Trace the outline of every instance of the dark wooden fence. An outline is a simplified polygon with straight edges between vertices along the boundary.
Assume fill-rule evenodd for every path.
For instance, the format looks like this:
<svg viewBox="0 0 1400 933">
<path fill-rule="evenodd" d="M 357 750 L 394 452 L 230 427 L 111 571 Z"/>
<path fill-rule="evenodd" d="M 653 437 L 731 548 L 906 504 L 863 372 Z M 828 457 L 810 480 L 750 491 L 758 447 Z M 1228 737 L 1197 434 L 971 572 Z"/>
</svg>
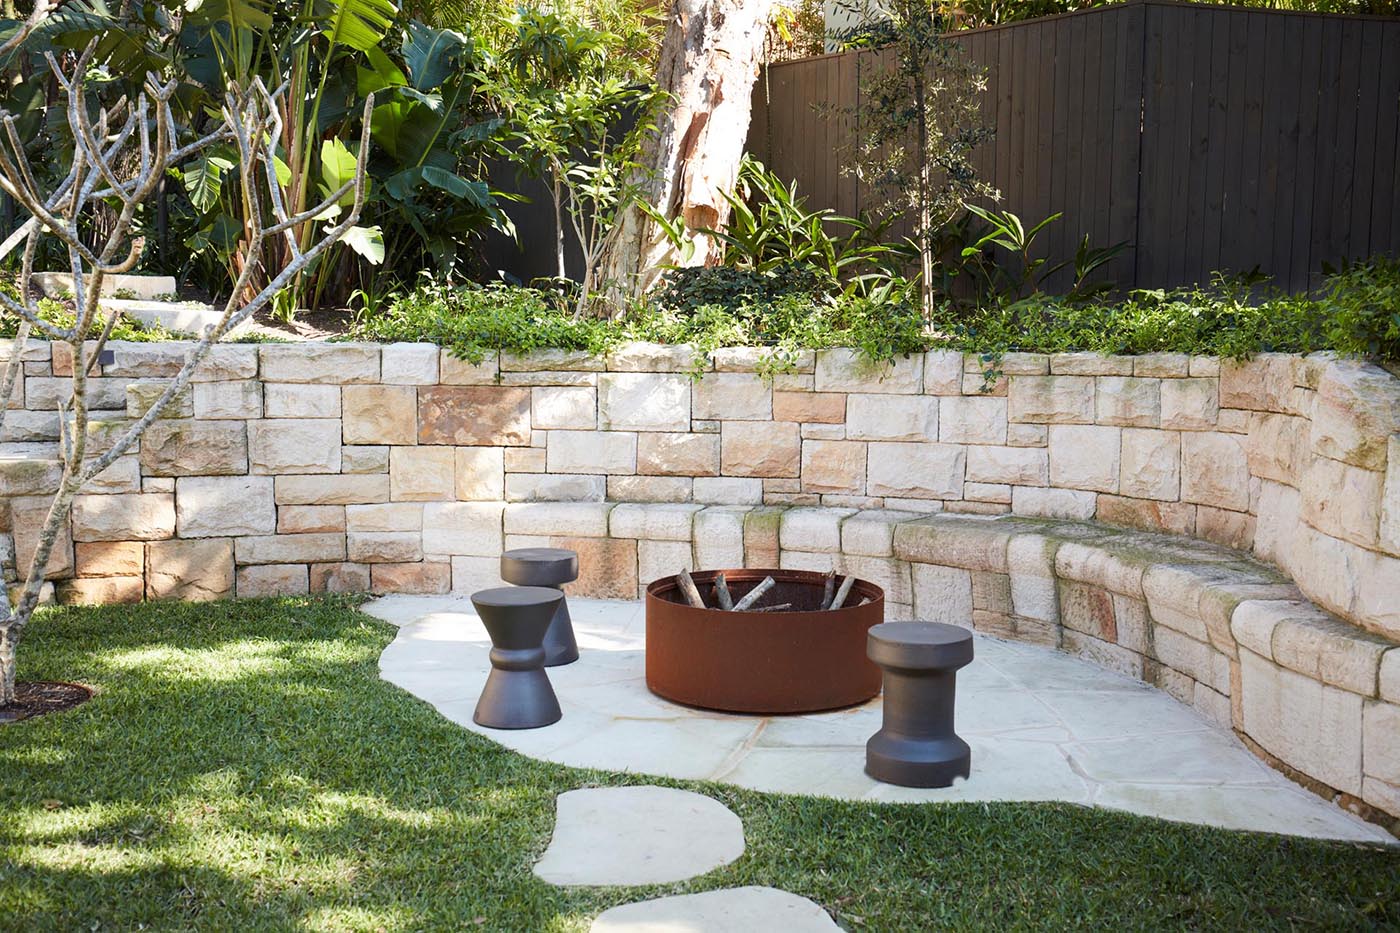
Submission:
<svg viewBox="0 0 1400 933">
<path fill-rule="evenodd" d="M 1121 286 L 1156 287 L 1206 281 L 1215 270 L 1246 272 L 1257 267 L 1293 290 L 1315 285 L 1323 264 L 1400 250 L 1400 19 L 1320 15 L 1136 0 L 1128 4 L 950 35 L 987 74 L 982 116 L 997 134 L 977 152 L 978 170 L 1002 192 L 1000 204 L 1031 224 L 1058 210 L 1065 216 L 1047 230 L 1040 254 L 1056 260 L 1071 257 L 1083 233 L 1099 246 L 1124 241 L 1135 247 L 1110 269 Z M 749 149 L 785 178 L 795 179 L 812 204 L 852 215 L 871 203 L 872 194 L 842 172 L 861 107 L 861 76 L 880 66 L 880 52 L 859 52 L 774 64 L 759 78 Z"/>
</svg>

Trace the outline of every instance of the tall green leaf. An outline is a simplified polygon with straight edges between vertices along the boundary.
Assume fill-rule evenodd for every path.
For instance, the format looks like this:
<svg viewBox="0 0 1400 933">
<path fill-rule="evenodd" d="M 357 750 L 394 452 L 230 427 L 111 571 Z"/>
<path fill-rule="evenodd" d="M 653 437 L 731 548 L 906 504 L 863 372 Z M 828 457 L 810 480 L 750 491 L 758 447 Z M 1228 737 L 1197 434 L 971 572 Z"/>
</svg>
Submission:
<svg viewBox="0 0 1400 933">
<path fill-rule="evenodd" d="M 413 87 L 420 91 L 429 91 L 438 87 L 468 64 L 471 52 L 468 38 L 461 33 L 448 29 L 437 29 L 415 21 L 410 21 L 401 51 L 411 77 Z"/>
<path fill-rule="evenodd" d="M 398 9 L 392 0 L 325 0 L 330 15 L 321 25 L 321 31 L 333 45 L 345 45 L 362 52 L 366 52 L 383 40 L 398 13 Z"/>
</svg>

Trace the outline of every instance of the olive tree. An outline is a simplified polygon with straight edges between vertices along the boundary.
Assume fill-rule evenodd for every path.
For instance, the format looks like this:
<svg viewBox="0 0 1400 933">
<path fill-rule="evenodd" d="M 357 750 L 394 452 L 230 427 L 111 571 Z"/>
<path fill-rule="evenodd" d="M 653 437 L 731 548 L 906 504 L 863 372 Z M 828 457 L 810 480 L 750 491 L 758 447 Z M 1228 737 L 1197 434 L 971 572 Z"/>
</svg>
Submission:
<svg viewBox="0 0 1400 933">
<path fill-rule="evenodd" d="M 366 103 L 355 173 L 317 205 L 289 216 L 277 178 L 283 88 L 271 92 L 259 79 L 244 87 L 233 87 L 223 98 L 220 124 L 206 135 L 182 144 L 171 105 L 179 84 L 150 74 L 138 96 L 94 110 L 85 86 L 95 43 L 66 70 L 51 54 L 47 61 L 66 103 L 68 125 L 73 141 L 72 164 L 65 178 L 50 190 L 40 190 L 11 113 L 0 113 L 0 185 L 28 215 L 18 297 L 0 293 L 0 316 L 14 315 L 19 323 L 0 386 L 0 431 L 17 384 L 24 347 L 32 336 L 67 344 L 72 360 L 71 386 L 60 401 L 58 451 L 62 466 L 59 482 L 14 596 L 0 586 L 0 710 L 16 702 L 16 650 L 37 606 L 51 552 L 81 488 L 134 446 L 149 426 L 184 388 L 216 342 L 266 305 L 283 288 L 356 225 L 362 208 L 372 97 Z M 99 303 L 104 278 L 133 269 L 142 254 L 143 239 L 134 234 L 142 205 L 169 171 L 214 145 L 232 145 L 238 153 L 240 195 L 247 207 L 240 245 L 244 257 L 239 278 L 219 316 L 193 344 L 181 366 L 146 413 L 97 449 L 89 450 L 89 382 L 121 312 Z M 31 293 L 30 282 L 38 246 L 44 236 L 57 239 L 67 254 L 74 308 L 71 324 L 45 315 Z M 286 264 L 280 269 L 260 269 L 262 246 L 275 237 L 285 241 Z M 116 215 L 93 244 L 87 221 L 100 208 Z M 321 223 L 309 244 L 294 235 L 301 226 L 314 221 Z M 254 294 L 249 287 L 261 271 L 266 284 Z"/>
</svg>

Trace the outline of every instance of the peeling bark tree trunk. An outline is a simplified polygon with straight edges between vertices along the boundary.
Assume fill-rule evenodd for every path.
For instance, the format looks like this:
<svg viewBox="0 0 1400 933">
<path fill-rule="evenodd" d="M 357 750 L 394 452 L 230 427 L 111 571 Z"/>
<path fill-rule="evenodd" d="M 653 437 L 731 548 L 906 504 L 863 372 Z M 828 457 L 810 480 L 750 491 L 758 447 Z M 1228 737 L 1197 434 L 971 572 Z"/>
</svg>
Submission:
<svg viewBox="0 0 1400 933">
<path fill-rule="evenodd" d="M 733 189 L 750 125 L 752 95 L 773 0 L 676 0 L 661 48 L 657 83 L 671 98 L 656 119 L 656 130 L 644 147 L 641 162 L 651 174 L 643 181 L 641 199 L 669 219 L 683 219 L 687 230 L 721 229 L 728 219 L 729 207 L 723 195 Z M 601 263 L 601 277 L 615 296 L 639 295 L 655 283 L 665 265 L 714 264 L 719 253 L 704 235 L 695 236 L 696 249 L 684 262 L 658 225 L 634 204 L 620 218 L 621 229 Z"/>
</svg>

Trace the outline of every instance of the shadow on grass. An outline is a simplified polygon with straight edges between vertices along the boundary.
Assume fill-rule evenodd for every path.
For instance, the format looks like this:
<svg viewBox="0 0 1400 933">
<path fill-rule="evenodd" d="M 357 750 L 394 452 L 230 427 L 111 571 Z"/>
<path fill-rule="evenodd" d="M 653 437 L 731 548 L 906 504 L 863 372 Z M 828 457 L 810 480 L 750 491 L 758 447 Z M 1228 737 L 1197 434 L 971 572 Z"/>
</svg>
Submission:
<svg viewBox="0 0 1400 933">
<path fill-rule="evenodd" d="M 770 884 L 817 899 L 851 929 L 903 930 L 947 926 L 1198 926 L 1383 925 L 1400 923 L 1400 855 L 1375 849 L 1225 832 L 1058 804 L 883 806 L 764 795 L 721 786 L 699 787 L 733 808 L 744 820 L 749 851 L 733 865 L 684 885 L 647 889 L 559 890 L 535 880 L 529 869 L 548 838 L 556 793 L 590 783 L 639 783 L 650 779 L 573 770 L 525 759 L 446 721 L 429 707 L 377 678 L 377 657 L 393 635 L 390 627 L 356 612 L 349 600 L 292 599 L 197 605 L 166 604 L 50 612 L 36 622 L 22 655 L 22 677 L 79 679 L 99 688 L 99 697 L 77 710 L 0 729 L 0 928 L 106 927 L 549 930 L 582 928 L 603 907 L 644 896 L 741 884 Z"/>
</svg>

